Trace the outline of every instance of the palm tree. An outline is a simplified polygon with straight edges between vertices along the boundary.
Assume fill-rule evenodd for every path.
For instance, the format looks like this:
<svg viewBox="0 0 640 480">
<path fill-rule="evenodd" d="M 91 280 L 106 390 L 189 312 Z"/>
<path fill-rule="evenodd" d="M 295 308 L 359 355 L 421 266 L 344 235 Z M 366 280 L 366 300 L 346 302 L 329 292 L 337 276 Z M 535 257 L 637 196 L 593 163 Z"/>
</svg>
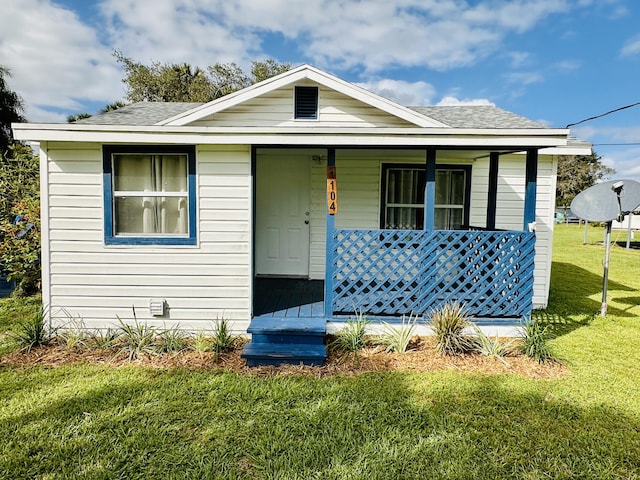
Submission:
<svg viewBox="0 0 640 480">
<path fill-rule="evenodd" d="M 9 89 L 6 79 L 11 76 L 10 70 L 0 64 L 0 155 L 4 155 L 8 148 L 13 142 L 13 138 L 11 130 L 11 122 L 22 122 L 27 121 L 23 115 L 24 107 L 21 97 L 15 92 Z"/>
</svg>

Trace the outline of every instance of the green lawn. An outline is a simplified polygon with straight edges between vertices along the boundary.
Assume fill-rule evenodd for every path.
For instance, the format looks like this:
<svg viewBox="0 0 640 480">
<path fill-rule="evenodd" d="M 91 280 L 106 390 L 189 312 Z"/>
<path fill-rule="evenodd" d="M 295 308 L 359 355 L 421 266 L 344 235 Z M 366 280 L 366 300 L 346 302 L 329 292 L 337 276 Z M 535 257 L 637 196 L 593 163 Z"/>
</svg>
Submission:
<svg viewBox="0 0 640 480">
<path fill-rule="evenodd" d="M 162 370 L 133 367 L 119 368 L 83 365 L 54 368 L 0 367 L 0 478 L 216 478 L 289 479 L 508 478 L 640 478 L 640 250 L 612 249 L 609 315 L 604 319 L 594 315 L 599 311 L 603 249 L 601 229 L 590 228 L 588 245 L 582 245 L 582 228 L 562 225 L 556 230 L 551 305 L 545 315 L 560 335 L 554 341 L 559 354 L 571 368 L 568 377 L 555 380 L 531 380 L 509 375 L 472 375 L 453 372 L 368 374 L 355 377 L 313 378 L 289 375 L 263 378 L 213 371 Z"/>
</svg>

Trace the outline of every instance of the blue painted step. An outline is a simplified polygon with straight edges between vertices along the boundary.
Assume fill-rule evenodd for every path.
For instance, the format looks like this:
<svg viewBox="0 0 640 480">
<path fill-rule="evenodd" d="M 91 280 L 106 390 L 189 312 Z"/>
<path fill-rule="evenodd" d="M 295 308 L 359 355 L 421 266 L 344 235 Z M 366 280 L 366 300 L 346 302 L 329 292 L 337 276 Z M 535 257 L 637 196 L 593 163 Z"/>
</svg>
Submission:
<svg viewBox="0 0 640 480">
<path fill-rule="evenodd" d="M 266 317 L 258 317 L 253 319 L 247 331 L 252 334 L 252 343 L 311 344 L 320 345 L 324 343 L 324 338 L 326 334 L 326 321 L 322 318 L 288 318 Z"/>
<path fill-rule="evenodd" d="M 324 343 L 326 332 L 326 320 L 322 318 L 316 318 L 254 317 L 247 331 L 252 334 L 252 341 L 244 347 L 242 357 L 246 359 L 248 366 L 293 364 L 316 365 L 322 365 L 326 357 L 326 347 Z"/>
<path fill-rule="evenodd" d="M 326 346 L 322 345 L 296 344 L 258 343 L 251 342 L 245 346 L 242 355 L 246 360 L 248 366 L 271 365 L 277 366 L 285 364 L 318 366 L 322 365 L 326 357 Z"/>
</svg>

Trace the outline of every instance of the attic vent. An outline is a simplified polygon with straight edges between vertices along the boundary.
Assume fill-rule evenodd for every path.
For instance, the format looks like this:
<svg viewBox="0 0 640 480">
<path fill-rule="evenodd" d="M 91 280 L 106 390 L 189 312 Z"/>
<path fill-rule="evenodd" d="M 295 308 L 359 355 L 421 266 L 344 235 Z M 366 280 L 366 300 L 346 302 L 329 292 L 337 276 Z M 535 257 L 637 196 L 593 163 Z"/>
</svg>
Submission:
<svg viewBox="0 0 640 480">
<path fill-rule="evenodd" d="M 318 87 L 304 87 L 300 86 L 295 88 L 295 119 L 318 119 Z"/>
</svg>

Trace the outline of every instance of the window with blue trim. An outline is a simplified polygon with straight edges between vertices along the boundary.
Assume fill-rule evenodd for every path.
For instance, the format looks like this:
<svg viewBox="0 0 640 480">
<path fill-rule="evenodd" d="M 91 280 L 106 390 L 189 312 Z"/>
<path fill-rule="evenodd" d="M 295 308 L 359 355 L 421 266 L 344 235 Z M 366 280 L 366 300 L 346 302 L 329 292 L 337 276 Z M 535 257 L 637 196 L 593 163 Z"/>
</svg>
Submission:
<svg viewBox="0 0 640 480">
<path fill-rule="evenodd" d="M 103 149 L 105 228 L 105 244 L 142 245 L 196 245 L 195 156 L 195 146 L 185 146 L 105 145 Z"/>
</svg>

